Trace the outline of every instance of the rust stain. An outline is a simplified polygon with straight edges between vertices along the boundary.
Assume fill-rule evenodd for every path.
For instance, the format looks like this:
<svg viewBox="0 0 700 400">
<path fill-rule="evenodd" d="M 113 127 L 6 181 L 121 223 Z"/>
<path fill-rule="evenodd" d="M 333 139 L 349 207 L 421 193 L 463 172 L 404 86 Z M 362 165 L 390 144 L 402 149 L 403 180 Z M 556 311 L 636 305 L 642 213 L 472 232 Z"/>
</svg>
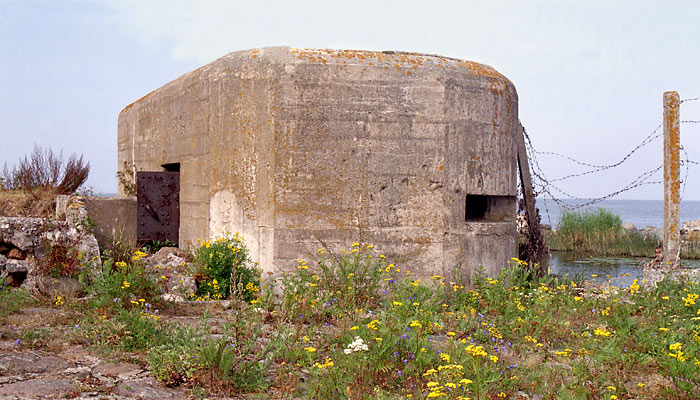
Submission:
<svg viewBox="0 0 700 400">
<path fill-rule="evenodd" d="M 665 214 L 666 223 L 669 225 L 669 239 L 675 243 L 679 240 L 679 214 L 680 192 L 680 142 L 679 119 L 679 110 L 680 100 L 677 92 L 666 92 L 664 95 L 664 190 L 666 207 Z"/>
<path fill-rule="evenodd" d="M 155 92 L 159 90 L 160 89 L 156 89 L 143 96 L 137 100 L 126 106 L 120 113 L 124 113 L 131 109 L 135 104 L 141 102 Z"/>
</svg>

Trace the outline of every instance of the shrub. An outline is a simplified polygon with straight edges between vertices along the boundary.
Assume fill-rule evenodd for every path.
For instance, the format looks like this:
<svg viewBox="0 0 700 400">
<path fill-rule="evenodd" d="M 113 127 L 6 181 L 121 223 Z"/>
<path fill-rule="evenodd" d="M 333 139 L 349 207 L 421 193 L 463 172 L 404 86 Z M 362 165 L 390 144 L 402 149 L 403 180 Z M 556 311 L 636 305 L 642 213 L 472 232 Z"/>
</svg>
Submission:
<svg viewBox="0 0 700 400">
<path fill-rule="evenodd" d="M 10 171 L 5 163 L 3 171 L 3 188 L 8 189 L 15 189 L 32 191 L 36 189 L 47 190 L 53 190 L 58 194 L 71 194 L 77 191 L 87 180 L 90 168 L 89 162 L 85 162 L 82 156 L 78 157 L 74 154 L 69 157 L 68 161 L 64 164 L 62 152 L 57 155 L 49 148 L 45 150 L 35 144 L 34 149 L 28 159 L 27 155 Z"/>
<path fill-rule="evenodd" d="M 110 318 L 105 314 L 99 314 L 103 309 L 97 308 L 98 314 L 89 314 L 77 326 L 77 335 L 83 342 L 94 346 L 101 350 L 109 352 L 115 349 L 125 351 L 143 351 L 166 342 L 171 338 L 171 325 L 162 323 L 157 309 L 153 309 L 151 304 L 144 301 L 133 300 L 121 308 Z"/>
<path fill-rule="evenodd" d="M 39 267 L 43 275 L 50 275 L 56 277 L 76 277 L 80 263 L 80 257 L 78 251 L 74 248 L 62 246 L 54 246 L 46 245 L 46 253 L 43 257 L 39 259 Z"/>
<path fill-rule="evenodd" d="M 137 247 L 135 241 L 129 238 L 122 232 L 118 232 L 115 237 L 110 239 L 105 246 L 100 247 L 100 251 L 103 261 L 110 260 L 114 263 L 119 262 L 130 263 L 133 254 L 137 251 Z"/>
<path fill-rule="evenodd" d="M 17 311 L 27 305 L 34 303 L 37 300 L 28 292 L 23 288 L 14 288 L 9 285 L 4 278 L 0 278 L 0 323 L 2 323 L 7 316 Z"/>
<path fill-rule="evenodd" d="M 260 271 L 250 258 L 248 249 L 245 245 L 242 237 L 237 233 L 232 236 L 225 236 L 209 241 L 202 241 L 201 246 L 196 250 L 194 260 L 197 269 L 198 285 L 197 294 L 199 299 L 226 299 L 230 294 L 245 301 L 250 302 L 257 298 L 260 287 Z"/>
<path fill-rule="evenodd" d="M 373 246 L 354 242 L 349 250 L 342 249 L 336 254 L 322 249 L 318 250 L 319 259 L 316 266 L 309 267 L 304 260 L 299 259 L 296 273 L 286 273 L 282 279 L 282 292 L 281 309 L 287 317 L 296 319 L 298 315 L 305 315 L 310 318 L 323 319 L 336 315 L 344 315 L 359 308 L 374 308 L 379 300 L 378 295 L 383 285 L 396 282 L 394 264 L 387 266 L 383 255 L 373 256 Z"/>
</svg>

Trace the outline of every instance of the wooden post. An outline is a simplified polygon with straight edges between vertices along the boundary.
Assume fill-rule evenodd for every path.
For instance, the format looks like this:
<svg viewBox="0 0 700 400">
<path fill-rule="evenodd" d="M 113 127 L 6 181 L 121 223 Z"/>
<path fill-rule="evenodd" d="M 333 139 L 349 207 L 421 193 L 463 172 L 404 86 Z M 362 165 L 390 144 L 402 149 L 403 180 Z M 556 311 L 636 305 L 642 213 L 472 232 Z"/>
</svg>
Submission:
<svg viewBox="0 0 700 400">
<path fill-rule="evenodd" d="M 526 207 L 528 227 L 533 227 L 537 225 L 535 203 L 535 198 L 532 187 L 529 164 L 524 139 L 523 126 L 518 123 L 518 130 L 515 136 L 515 139 L 517 151 L 517 156 L 521 186 Z"/>
<path fill-rule="evenodd" d="M 679 108 L 680 102 L 678 93 L 674 91 L 664 92 L 664 220 L 664 265 L 671 267 L 679 266 L 680 246 L 680 143 L 679 120 Z"/>
<path fill-rule="evenodd" d="M 542 244 L 533 246 L 538 254 L 534 254 L 535 262 L 540 264 L 540 269 L 549 264 L 549 252 L 546 246 L 538 225 L 535 203 L 535 197 L 532 185 L 529 164 L 524 139 L 524 129 L 519 122 L 515 137 L 515 141 L 520 180 L 527 213 L 528 233 L 528 238 L 531 246 L 534 242 Z"/>
</svg>

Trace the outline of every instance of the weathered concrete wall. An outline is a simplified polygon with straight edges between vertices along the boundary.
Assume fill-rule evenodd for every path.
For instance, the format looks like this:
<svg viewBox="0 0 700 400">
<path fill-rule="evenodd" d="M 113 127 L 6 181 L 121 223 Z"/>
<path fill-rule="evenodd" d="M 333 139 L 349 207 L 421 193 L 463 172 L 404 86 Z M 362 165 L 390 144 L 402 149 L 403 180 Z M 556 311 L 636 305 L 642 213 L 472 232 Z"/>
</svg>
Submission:
<svg viewBox="0 0 700 400">
<path fill-rule="evenodd" d="M 321 239 L 330 246 L 345 246 L 358 239 L 373 243 L 389 257 L 399 258 L 417 273 L 452 275 L 457 267 L 468 273 L 481 263 L 493 274 L 515 254 L 515 208 L 516 180 L 513 138 L 517 125 L 517 95 L 512 84 L 492 68 L 471 62 L 426 55 L 356 51 L 304 50 L 281 47 L 232 53 L 182 77 L 127 107 L 119 117 L 119 163 L 133 161 L 140 170 L 161 170 L 161 164 L 181 162 L 181 245 L 228 230 L 242 232 L 254 257 L 266 271 L 279 271 L 294 267 L 296 258 L 315 252 Z M 497 218 L 466 221 L 466 194 L 512 198 L 512 211 L 500 206 Z"/>
<path fill-rule="evenodd" d="M 137 203 L 135 197 L 86 197 L 85 202 L 91 222 L 95 224 L 93 227 L 93 233 L 101 246 L 105 246 L 109 244 L 112 239 L 125 240 L 136 242 L 136 225 Z"/>
<path fill-rule="evenodd" d="M 59 195 L 56 199 L 56 220 L 60 221 L 73 220 L 73 225 L 83 224 L 95 237 L 100 246 L 108 246 L 113 239 L 122 239 L 136 243 L 137 215 L 137 203 L 135 197 L 82 197 L 70 195 Z"/>
</svg>

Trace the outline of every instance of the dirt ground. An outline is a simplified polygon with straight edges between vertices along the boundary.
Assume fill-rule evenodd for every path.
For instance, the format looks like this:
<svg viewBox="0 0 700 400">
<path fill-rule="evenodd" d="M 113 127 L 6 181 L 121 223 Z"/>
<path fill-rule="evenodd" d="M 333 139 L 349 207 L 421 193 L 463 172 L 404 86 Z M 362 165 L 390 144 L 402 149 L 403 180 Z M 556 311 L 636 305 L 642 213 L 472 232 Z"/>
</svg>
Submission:
<svg viewBox="0 0 700 400">
<path fill-rule="evenodd" d="M 170 388 L 157 381 L 147 370 L 143 358 L 133 354 L 113 354 L 106 356 L 100 351 L 81 342 L 71 333 L 80 317 L 78 310 L 69 310 L 46 306 L 25 307 L 7 316 L 0 328 L 0 400 L 19 399 L 48 399 L 63 398 L 86 399 L 174 399 L 205 398 L 204 394 L 188 388 Z M 199 322 L 198 317 L 186 317 L 193 310 L 178 310 L 163 318 L 183 324 L 195 324 Z M 224 310 L 214 310 L 212 321 L 216 321 Z M 213 323 L 212 336 L 222 328 Z"/>
</svg>

